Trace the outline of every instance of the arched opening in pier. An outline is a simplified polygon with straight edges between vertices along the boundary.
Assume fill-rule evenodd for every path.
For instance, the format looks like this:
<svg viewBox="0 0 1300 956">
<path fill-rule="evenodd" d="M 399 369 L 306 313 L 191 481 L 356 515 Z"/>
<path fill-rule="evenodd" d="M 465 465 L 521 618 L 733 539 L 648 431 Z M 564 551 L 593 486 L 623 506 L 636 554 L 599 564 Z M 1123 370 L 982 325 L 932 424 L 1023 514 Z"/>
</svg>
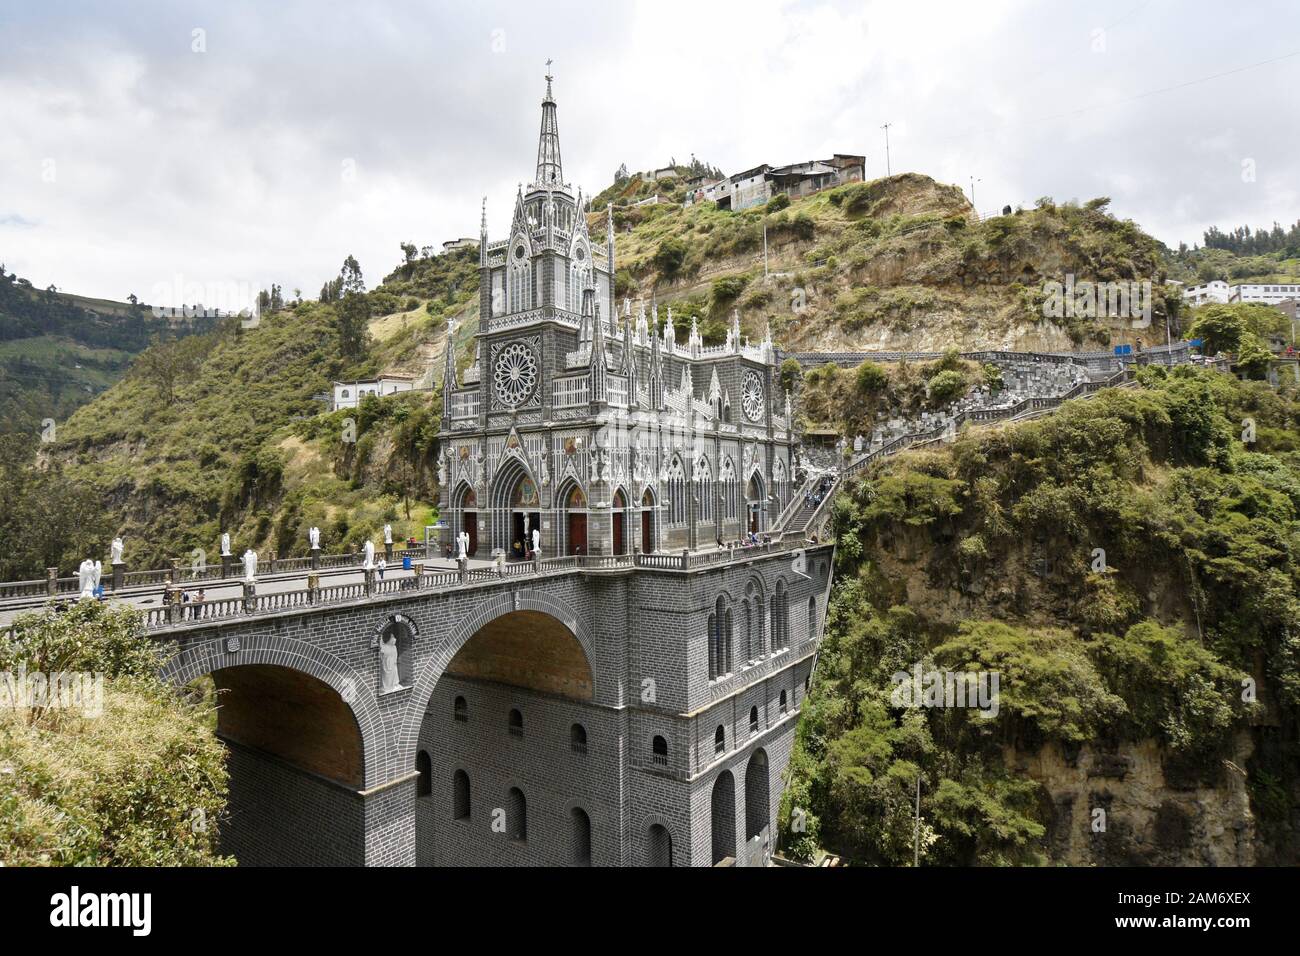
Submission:
<svg viewBox="0 0 1300 956">
<path fill-rule="evenodd" d="M 338 690 L 315 677 L 288 667 L 259 663 L 220 668 L 210 674 L 217 710 L 217 733 L 228 750 L 229 793 L 225 818 L 216 822 L 220 832 L 219 847 L 245 866 L 280 865 L 359 865 L 364 862 L 364 833 L 356 794 L 365 784 L 365 758 L 362 734 L 355 715 Z"/>
<path fill-rule="evenodd" d="M 609 790 L 620 754 L 600 742 L 617 738 L 616 717 L 606 709 L 593 706 L 594 674 L 588 655 L 573 626 L 544 611 L 522 608 L 505 612 L 483 624 L 452 656 L 433 688 L 425 709 L 415 753 L 429 754 L 432 785 L 430 798 L 416 801 L 416 865 L 572 865 L 577 860 L 608 864 L 618 837 L 594 810 L 617 800 Z"/>
</svg>

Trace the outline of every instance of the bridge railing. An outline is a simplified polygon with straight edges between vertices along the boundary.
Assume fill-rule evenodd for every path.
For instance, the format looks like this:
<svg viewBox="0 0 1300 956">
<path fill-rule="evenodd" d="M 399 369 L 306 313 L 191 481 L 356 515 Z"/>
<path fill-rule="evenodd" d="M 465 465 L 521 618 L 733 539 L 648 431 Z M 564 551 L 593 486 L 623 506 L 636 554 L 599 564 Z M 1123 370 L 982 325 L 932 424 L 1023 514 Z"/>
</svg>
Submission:
<svg viewBox="0 0 1300 956">
<path fill-rule="evenodd" d="M 791 533 L 755 546 L 706 552 L 566 556 L 487 567 L 450 571 L 428 569 L 420 575 L 330 586 L 160 606 L 144 609 L 145 629 L 152 631 L 246 618 L 252 616 L 354 602 L 379 597 L 430 590 L 451 591 L 459 587 L 498 581 L 591 571 L 643 569 L 684 572 L 776 554 L 807 543 L 800 533 Z"/>
</svg>

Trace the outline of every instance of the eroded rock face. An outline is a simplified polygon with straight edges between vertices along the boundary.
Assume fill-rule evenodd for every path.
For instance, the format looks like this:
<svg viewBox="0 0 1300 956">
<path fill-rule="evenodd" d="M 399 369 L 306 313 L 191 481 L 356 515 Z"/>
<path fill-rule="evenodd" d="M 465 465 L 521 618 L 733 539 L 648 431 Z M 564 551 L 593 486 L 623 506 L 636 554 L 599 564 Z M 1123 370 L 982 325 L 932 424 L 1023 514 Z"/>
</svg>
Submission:
<svg viewBox="0 0 1300 956">
<path fill-rule="evenodd" d="M 1249 731 L 1235 735 L 1232 756 L 1206 778 L 1195 780 L 1180 770 L 1170 774 L 1169 755 L 1153 740 L 1120 744 L 1113 749 L 1085 745 L 1075 756 L 1066 753 L 1054 743 L 1035 751 L 1004 750 L 1005 762 L 1041 784 L 1050 810 L 1045 846 L 1052 863 L 1075 865 L 1251 866 L 1256 862 L 1256 829 L 1243 774 L 1235 768 L 1246 765 L 1254 748 Z"/>
</svg>

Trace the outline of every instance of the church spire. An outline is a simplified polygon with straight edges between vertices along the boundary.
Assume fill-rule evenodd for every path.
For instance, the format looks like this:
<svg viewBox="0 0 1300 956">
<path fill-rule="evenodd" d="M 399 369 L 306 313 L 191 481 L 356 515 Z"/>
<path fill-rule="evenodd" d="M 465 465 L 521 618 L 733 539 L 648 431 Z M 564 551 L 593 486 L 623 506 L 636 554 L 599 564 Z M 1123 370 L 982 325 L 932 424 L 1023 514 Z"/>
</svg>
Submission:
<svg viewBox="0 0 1300 956">
<path fill-rule="evenodd" d="M 453 394 L 457 387 L 457 381 L 454 340 L 452 331 L 449 325 L 446 337 L 445 350 L 445 365 L 443 387 L 444 416 L 449 418 L 452 414 Z"/>
<path fill-rule="evenodd" d="M 548 59 L 546 79 L 547 85 L 545 96 L 542 102 L 542 118 L 539 139 L 535 180 L 535 184 L 547 188 L 552 188 L 562 185 L 563 179 L 556 108 L 556 104 L 552 95 L 552 76 L 550 72 L 551 61 Z"/>
<path fill-rule="evenodd" d="M 590 401 L 604 403 L 608 400 L 607 377 L 607 362 L 603 321 L 600 315 L 600 306 L 595 301 L 595 289 L 589 286 L 584 292 L 584 313 L 592 312 L 591 320 L 593 332 L 589 362 L 590 388 Z"/>
</svg>

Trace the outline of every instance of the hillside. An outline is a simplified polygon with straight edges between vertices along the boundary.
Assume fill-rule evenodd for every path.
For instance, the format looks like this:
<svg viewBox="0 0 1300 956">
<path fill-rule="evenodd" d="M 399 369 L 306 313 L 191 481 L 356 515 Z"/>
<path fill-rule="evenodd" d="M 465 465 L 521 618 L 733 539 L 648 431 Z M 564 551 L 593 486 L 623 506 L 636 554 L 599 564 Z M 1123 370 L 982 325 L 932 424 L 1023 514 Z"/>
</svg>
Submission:
<svg viewBox="0 0 1300 956">
<path fill-rule="evenodd" d="M 161 567 L 174 556 L 193 561 L 197 549 L 213 560 L 221 532 L 229 531 L 237 545 L 286 555 L 307 553 L 307 528 L 318 524 L 327 550 L 355 548 L 389 522 L 400 536 L 423 537 L 423 528 L 436 514 L 431 462 L 440 404 L 426 379 L 423 390 L 384 401 L 369 399 L 359 409 L 327 414 L 332 381 L 362 379 L 384 371 L 408 371 L 418 375 L 441 366 L 449 318 L 460 325 L 459 311 L 476 302 L 476 258 L 470 249 L 452 255 L 406 262 L 363 299 L 370 314 L 363 354 L 345 357 L 339 343 L 339 303 L 306 302 L 265 314 L 253 329 L 229 319 L 185 348 L 157 346 L 144 355 L 129 375 L 60 428 L 57 442 L 43 448 L 41 461 L 107 503 L 108 523 L 127 539 L 127 561 L 132 568 Z M 468 326 L 456 333 L 462 339 L 473 330 Z"/>
<path fill-rule="evenodd" d="M 47 290 L 37 290 L 27 281 L 0 268 L 0 432 L 26 433 L 34 444 L 48 418 L 58 426 L 75 410 L 122 378 L 134 359 L 157 337 L 178 338 L 210 328 L 211 320 L 196 319 L 180 323 L 154 317 L 147 306 L 94 299 Z"/>
<path fill-rule="evenodd" d="M 1234 284 L 1243 283 L 1300 283 L 1300 221 L 1285 230 L 1275 222 L 1270 229 L 1238 227 L 1225 233 L 1213 227 L 1204 234 L 1205 244 L 1190 249 L 1184 244 L 1170 254 L 1171 277 L 1193 284 L 1218 279 Z"/>
<path fill-rule="evenodd" d="M 1184 366 L 1169 376 L 1156 367 L 1143 371 L 1141 390 L 1114 390 L 1036 422 L 964 432 L 952 446 L 885 459 L 836 503 L 837 574 L 813 691 L 801 724 L 783 815 L 787 844 L 799 856 L 825 848 L 856 860 L 901 864 L 911 858 L 913 789 L 922 780 L 922 860 L 931 864 L 1066 863 L 1076 865 L 1294 864 L 1300 857 L 1295 812 L 1300 803 L 1300 649 L 1294 636 L 1300 596 L 1300 395 Z M 893 700 L 894 673 L 998 672 L 1000 708 L 990 717 L 954 708 L 906 709 Z M 790 833 L 791 809 L 804 810 L 807 826 Z M 1257 423 L 1255 443 L 1240 440 L 1245 418 Z"/>
<path fill-rule="evenodd" d="M 687 208 L 667 204 L 616 209 L 618 293 L 672 305 L 676 315 L 698 314 L 707 343 L 723 341 L 731 310 L 738 307 L 744 332 L 756 340 L 770 321 L 776 341 L 787 350 L 924 350 L 1006 348 L 1040 351 L 1106 347 L 1117 341 L 1164 342 L 1164 315 L 1168 313 L 1177 334 L 1181 302 L 1173 290 L 1160 288 L 1168 270 L 1162 245 L 1128 221 L 1117 220 L 1106 211 L 1106 198 L 1078 205 L 1041 200 L 1035 208 L 976 222 L 961 190 L 915 173 L 840 187 L 792 202 L 779 195 L 764 206 L 733 214 L 706 202 Z M 1064 282 L 1068 275 L 1094 281 L 1153 280 L 1155 317 L 1149 330 L 1134 332 L 1123 319 L 1046 319 L 1042 307 L 1044 282 Z M 594 233 L 602 227 L 603 211 L 595 210 L 589 219 Z M 764 276 L 763 253 L 766 226 L 769 275 Z"/>
<path fill-rule="evenodd" d="M 477 252 L 470 247 L 439 256 L 403 243 L 401 260 L 379 285 L 348 306 L 343 275 L 326 283 L 320 300 L 267 311 L 256 329 L 228 322 L 189 344 L 165 343 L 143 355 L 128 375 L 59 428 L 58 441 L 43 449 L 41 465 L 63 471 L 90 501 L 108 502 L 97 519 L 128 537 L 127 559 L 133 567 L 154 566 L 201 549 L 211 553 L 222 530 L 230 531 L 239 545 L 303 554 L 309 525 L 322 526 L 328 550 L 352 547 L 390 521 L 401 535 L 417 536 L 434 516 L 433 439 L 440 407 L 436 394 L 449 330 L 461 370 L 472 360 L 469 343 L 477 329 Z M 679 324 L 698 314 L 706 342 L 722 342 L 731 311 L 739 308 L 743 329 L 756 339 L 770 321 L 778 344 L 787 349 L 1098 348 L 1131 333 L 1119 322 L 1083 318 L 1055 321 L 1042 317 L 1042 284 L 1069 274 L 1100 279 L 1159 278 L 1165 269 L 1163 247 L 1131 224 L 1108 215 L 1104 199 L 1078 206 L 1041 201 L 1037 207 L 977 223 L 959 189 L 913 173 L 834 189 L 791 203 L 779 195 L 764 207 L 733 214 L 712 205 L 617 207 L 617 294 L 671 305 Z M 417 375 L 417 393 L 348 415 L 325 416 L 321 400 L 334 380 L 367 378 L 383 371 Z M 899 369 L 872 400 L 852 402 L 854 420 L 865 422 L 878 411 L 920 408 L 929 380 Z M 29 575 L 88 548 L 76 527 L 39 548 L 8 547 Z M 364 347 L 345 353 L 340 343 L 341 316 L 364 315 Z M 625 201 L 652 187 L 633 175 L 601 195 Z M 1153 335 L 1168 309 L 1177 334 L 1183 315 L 1157 286 Z M 843 407 L 846 385 L 829 377 L 819 394 L 826 409 Z M 965 365 L 939 372 L 974 385 L 985 371 Z M 341 440 L 347 417 L 363 426 L 355 445 Z M 767 228 L 770 276 L 762 276 L 763 226 Z M 603 232 L 603 210 L 589 215 L 594 235 Z M 809 422 L 824 422 L 835 416 L 810 414 Z"/>
</svg>

